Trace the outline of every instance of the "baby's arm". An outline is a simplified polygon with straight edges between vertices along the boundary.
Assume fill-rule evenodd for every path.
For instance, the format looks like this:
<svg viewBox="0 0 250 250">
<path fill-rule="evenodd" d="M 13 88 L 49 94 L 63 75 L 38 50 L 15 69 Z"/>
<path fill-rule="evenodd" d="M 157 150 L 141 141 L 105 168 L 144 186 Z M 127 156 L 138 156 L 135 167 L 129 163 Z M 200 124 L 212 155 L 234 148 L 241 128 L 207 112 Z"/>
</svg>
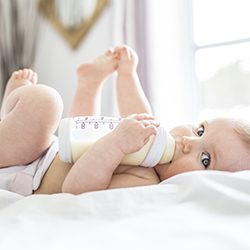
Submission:
<svg viewBox="0 0 250 250">
<path fill-rule="evenodd" d="M 112 132 L 102 138 L 97 142 L 84 154 L 80 158 L 73 166 L 66 178 L 63 184 L 62 191 L 77 194 L 85 192 L 105 189 L 109 186 L 113 173 L 125 155 L 137 151 L 145 145 L 151 135 L 156 134 L 158 124 L 154 120 L 152 116 L 148 114 L 139 114 L 130 116 L 122 121 Z"/>
</svg>

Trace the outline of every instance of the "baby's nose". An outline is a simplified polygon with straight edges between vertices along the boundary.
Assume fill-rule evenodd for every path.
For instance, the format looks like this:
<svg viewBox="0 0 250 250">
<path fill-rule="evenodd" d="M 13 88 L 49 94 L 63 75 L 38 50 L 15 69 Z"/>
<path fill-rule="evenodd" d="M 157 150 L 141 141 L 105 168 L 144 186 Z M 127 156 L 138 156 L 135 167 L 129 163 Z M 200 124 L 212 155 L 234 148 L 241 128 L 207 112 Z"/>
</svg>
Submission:
<svg viewBox="0 0 250 250">
<path fill-rule="evenodd" d="M 192 149 L 195 149 L 193 148 L 197 147 L 197 142 L 198 144 L 197 138 L 185 136 L 183 136 L 182 139 L 182 152 L 185 154 L 190 153 Z"/>
</svg>

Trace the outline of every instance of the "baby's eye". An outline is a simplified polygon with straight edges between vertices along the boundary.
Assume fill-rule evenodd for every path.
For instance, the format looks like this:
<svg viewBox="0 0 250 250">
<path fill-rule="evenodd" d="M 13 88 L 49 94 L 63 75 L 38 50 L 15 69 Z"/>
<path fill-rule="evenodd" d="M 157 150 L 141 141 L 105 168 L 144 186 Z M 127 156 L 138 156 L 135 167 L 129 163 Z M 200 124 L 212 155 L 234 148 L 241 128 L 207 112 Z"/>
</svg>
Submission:
<svg viewBox="0 0 250 250">
<path fill-rule="evenodd" d="M 205 125 L 200 125 L 197 129 L 196 131 L 197 135 L 201 137 L 204 133 L 204 129 L 205 131 L 204 126 Z"/>
<path fill-rule="evenodd" d="M 211 159 L 210 154 L 206 153 L 203 152 L 201 156 L 201 162 L 203 166 L 207 169 L 209 167 Z"/>
</svg>

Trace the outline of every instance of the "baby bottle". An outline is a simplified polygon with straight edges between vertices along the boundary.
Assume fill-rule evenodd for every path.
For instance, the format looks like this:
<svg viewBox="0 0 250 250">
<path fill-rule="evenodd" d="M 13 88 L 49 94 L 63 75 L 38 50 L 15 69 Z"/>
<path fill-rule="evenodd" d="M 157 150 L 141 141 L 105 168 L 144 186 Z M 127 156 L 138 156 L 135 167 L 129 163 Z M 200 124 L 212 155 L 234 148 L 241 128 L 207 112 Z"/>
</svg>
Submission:
<svg viewBox="0 0 250 250">
<path fill-rule="evenodd" d="M 95 142 L 102 137 L 113 130 L 118 125 L 122 118 L 98 116 L 79 116 L 72 118 L 65 118 L 61 120 L 58 133 L 59 141 L 59 156 L 62 161 L 72 163 L 76 162 L 79 157 Z M 133 153 L 128 154 L 122 159 L 121 164 L 138 165 L 146 167 L 153 167 L 158 164 L 168 163 L 172 160 L 175 149 L 175 141 L 171 135 L 162 127 L 159 127 L 156 135 L 150 137 L 149 141 L 138 151 Z"/>
</svg>

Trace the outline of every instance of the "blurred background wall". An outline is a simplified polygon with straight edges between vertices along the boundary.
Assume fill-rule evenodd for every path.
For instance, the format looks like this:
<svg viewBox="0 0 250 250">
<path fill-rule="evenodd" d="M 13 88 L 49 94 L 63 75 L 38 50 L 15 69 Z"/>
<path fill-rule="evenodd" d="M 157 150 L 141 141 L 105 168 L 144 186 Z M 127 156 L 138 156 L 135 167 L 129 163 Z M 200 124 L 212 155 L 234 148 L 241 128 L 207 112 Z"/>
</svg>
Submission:
<svg viewBox="0 0 250 250">
<path fill-rule="evenodd" d="M 41 16 L 40 23 L 40 27 L 37 45 L 37 52 L 34 64 L 34 68 L 37 72 L 39 76 L 39 82 L 49 85 L 55 88 L 59 91 L 63 98 L 65 106 L 64 116 L 66 114 L 74 93 L 76 84 L 76 70 L 79 65 L 86 61 L 94 59 L 97 56 L 103 53 L 115 44 L 114 39 L 115 39 L 114 30 L 114 6 L 112 2 L 109 3 L 76 49 L 72 49 L 69 45 L 55 29 L 47 19 Z M 109 81 L 110 84 L 106 84 L 104 88 L 104 95 L 102 107 L 105 114 L 109 113 L 113 113 L 112 107 L 113 105 L 113 93 L 111 85 L 112 85 L 112 78 Z"/>
<path fill-rule="evenodd" d="M 140 56 L 138 72 L 144 90 L 152 105 L 156 117 L 165 125 L 170 128 L 181 123 L 191 123 L 221 114 L 228 111 L 235 110 L 234 114 L 240 114 L 239 110 L 244 110 L 243 116 L 248 118 L 250 103 L 250 33 L 248 27 L 250 16 L 248 12 L 250 1 L 242 0 L 164 0 L 26 0 L 0 0 L 0 63 L 1 89 L 4 90 L 4 84 L 13 70 L 26 67 L 31 67 L 39 74 L 39 83 L 48 85 L 57 89 L 62 96 L 65 104 L 64 116 L 66 116 L 76 85 L 76 70 L 79 64 L 88 61 L 105 52 L 108 48 L 124 43 L 134 48 Z M 77 46 L 73 49 L 54 24 L 53 20 L 35 5 L 42 2 L 46 5 L 46 12 L 51 13 L 52 4 L 58 12 L 51 15 L 59 17 L 63 23 L 69 25 L 81 23 L 79 16 L 87 17 L 84 23 L 88 22 L 90 16 L 96 3 L 105 3 L 105 7 Z M 102 98 L 102 114 L 107 115 L 117 115 L 114 96 L 115 78 L 115 73 L 104 86 Z M 75 37 L 68 33 L 68 38 Z"/>
</svg>

